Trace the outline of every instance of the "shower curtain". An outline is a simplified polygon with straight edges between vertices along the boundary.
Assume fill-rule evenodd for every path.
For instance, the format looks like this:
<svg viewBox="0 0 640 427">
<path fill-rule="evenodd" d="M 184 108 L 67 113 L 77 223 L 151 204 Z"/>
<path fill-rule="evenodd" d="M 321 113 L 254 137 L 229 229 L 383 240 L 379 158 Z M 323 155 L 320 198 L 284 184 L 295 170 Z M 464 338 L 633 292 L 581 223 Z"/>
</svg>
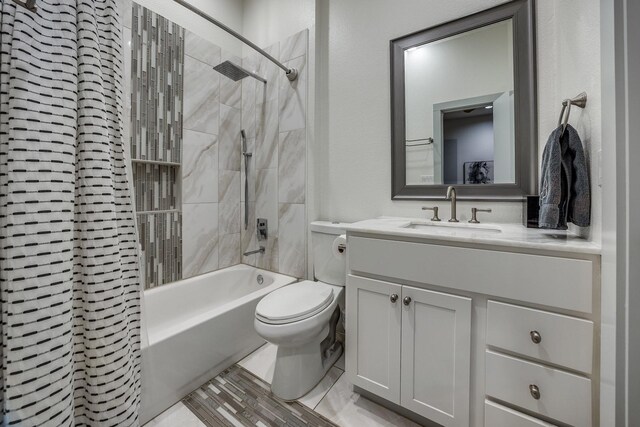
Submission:
<svg viewBox="0 0 640 427">
<path fill-rule="evenodd" d="M 2 0 L 0 18 L 1 41 L 0 60 L 0 277 L 1 324 L 0 403 L 3 413 L 3 425 L 32 426 L 137 426 L 140 389 L 140 296 L 136 232 L 122 139 L 122 39 L 116 0 L 37 0 L 37 12 L 29 11 L 9 0 Z"/>
</svg>

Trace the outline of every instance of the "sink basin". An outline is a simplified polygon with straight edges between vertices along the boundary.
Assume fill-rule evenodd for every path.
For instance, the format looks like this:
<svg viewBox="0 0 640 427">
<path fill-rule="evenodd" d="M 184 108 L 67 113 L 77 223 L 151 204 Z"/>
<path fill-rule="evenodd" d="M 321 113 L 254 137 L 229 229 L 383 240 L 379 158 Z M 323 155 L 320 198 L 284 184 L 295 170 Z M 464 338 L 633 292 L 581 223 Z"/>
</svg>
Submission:
<svg viewBox="0 0 640 427">
<path fill-rule="evenodd" d="M 432 231 L 453 232 L 457 231 L 491 233 L 501 233 L 502 231 L 498 226 L 464 223 L 459 223 L 437 222 L 428 221 L 426 222 L 412 222 L 402 227 L 404 228 L 419 229 Z"/>
</svg>

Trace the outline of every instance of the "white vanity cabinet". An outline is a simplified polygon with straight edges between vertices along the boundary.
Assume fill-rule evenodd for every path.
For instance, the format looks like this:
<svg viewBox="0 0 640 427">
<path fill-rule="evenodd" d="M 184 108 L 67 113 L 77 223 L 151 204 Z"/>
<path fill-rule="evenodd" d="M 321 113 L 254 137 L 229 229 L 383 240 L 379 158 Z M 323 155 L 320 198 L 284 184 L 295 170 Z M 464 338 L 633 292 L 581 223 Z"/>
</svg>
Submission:
<svg viewBox="0 0 640 427">
<path fill-rule="evenodd" d="M 444 427 L 547 426 L 557 425 L 586 427 L 599 425 L 599 287 L 600 269 L 598 253 L 587 252 L 492 245 L 452 243 L 441 239 L 422 240 L 349 230 L 346 308 L 346 372 L 353 385 Z"/>
<path fill-rule="evenodd" d="M 347 354 L 347 371 L 355 385 L 445 426 L 469 426 L 469 407 L 471 299 L 464 297 L 350 275 L 347 279 L 347 334 L 349 342 L 356 343 Z"/>
</svg>

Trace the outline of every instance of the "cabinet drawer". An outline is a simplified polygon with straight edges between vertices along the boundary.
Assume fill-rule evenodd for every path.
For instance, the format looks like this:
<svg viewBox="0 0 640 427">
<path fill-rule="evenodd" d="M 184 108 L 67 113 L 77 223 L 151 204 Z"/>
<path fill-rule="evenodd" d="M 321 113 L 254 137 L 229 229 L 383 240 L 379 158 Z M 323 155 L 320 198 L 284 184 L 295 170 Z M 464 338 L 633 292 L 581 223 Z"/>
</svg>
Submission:
<svg viewBox="0 0 640 427">
<path fill-rule="evenodd" d="M 533 417 L 526 415 L 514 410 L 490 401 L 485 401 L 485 427 L 556 427 L 556 426 Z"/>
<path fill-rule="evenodd" d="M 517 253 L 380 239 L 349 236 L 349 271 L 360 272 L 438 286 L 533 303 L 586 313 L 592 313 L 593 261 Z"/>
<path fill-rule="evenodd" d="M 593 335 L 593 323 L 589 321 L 533 309 L 493 301 L 489 301 L 487 311 L 487 344 L 544 361 L 587 373 L 592 373 Z"/>
<path fill-rule="evenodd" d="M 565 372 L 490 351 L 486 351 L 486 376 L 485 380 L 486 394 L 493 397 L 570 425 L 582 427 L 592 425 L 591 383 L 589 379 Z M 537 387 L 540 394 L 538 400 L 533 397 L 530 389 L 532 385 Z"/>
</svg>

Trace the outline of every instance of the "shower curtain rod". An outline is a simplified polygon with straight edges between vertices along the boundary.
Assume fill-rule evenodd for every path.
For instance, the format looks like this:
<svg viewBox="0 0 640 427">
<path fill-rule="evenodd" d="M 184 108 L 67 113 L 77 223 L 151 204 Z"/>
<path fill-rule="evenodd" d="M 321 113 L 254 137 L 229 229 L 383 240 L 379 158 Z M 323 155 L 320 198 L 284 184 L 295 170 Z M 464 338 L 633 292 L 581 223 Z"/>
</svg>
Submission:
<svg viewBox="0 0 640 427">
<path fill-rule="evenodd" d="M 288 68 L 265 51 L 243 36 L 226 25 L 183 0 L 172 0 L 175 2 L 191 11 L 230 34 L 260 53 L 280 68 L 285 71 L 287 78 L 291 81 L 296 81 L 299 72 L 294 68 Z"/>
</svg>

